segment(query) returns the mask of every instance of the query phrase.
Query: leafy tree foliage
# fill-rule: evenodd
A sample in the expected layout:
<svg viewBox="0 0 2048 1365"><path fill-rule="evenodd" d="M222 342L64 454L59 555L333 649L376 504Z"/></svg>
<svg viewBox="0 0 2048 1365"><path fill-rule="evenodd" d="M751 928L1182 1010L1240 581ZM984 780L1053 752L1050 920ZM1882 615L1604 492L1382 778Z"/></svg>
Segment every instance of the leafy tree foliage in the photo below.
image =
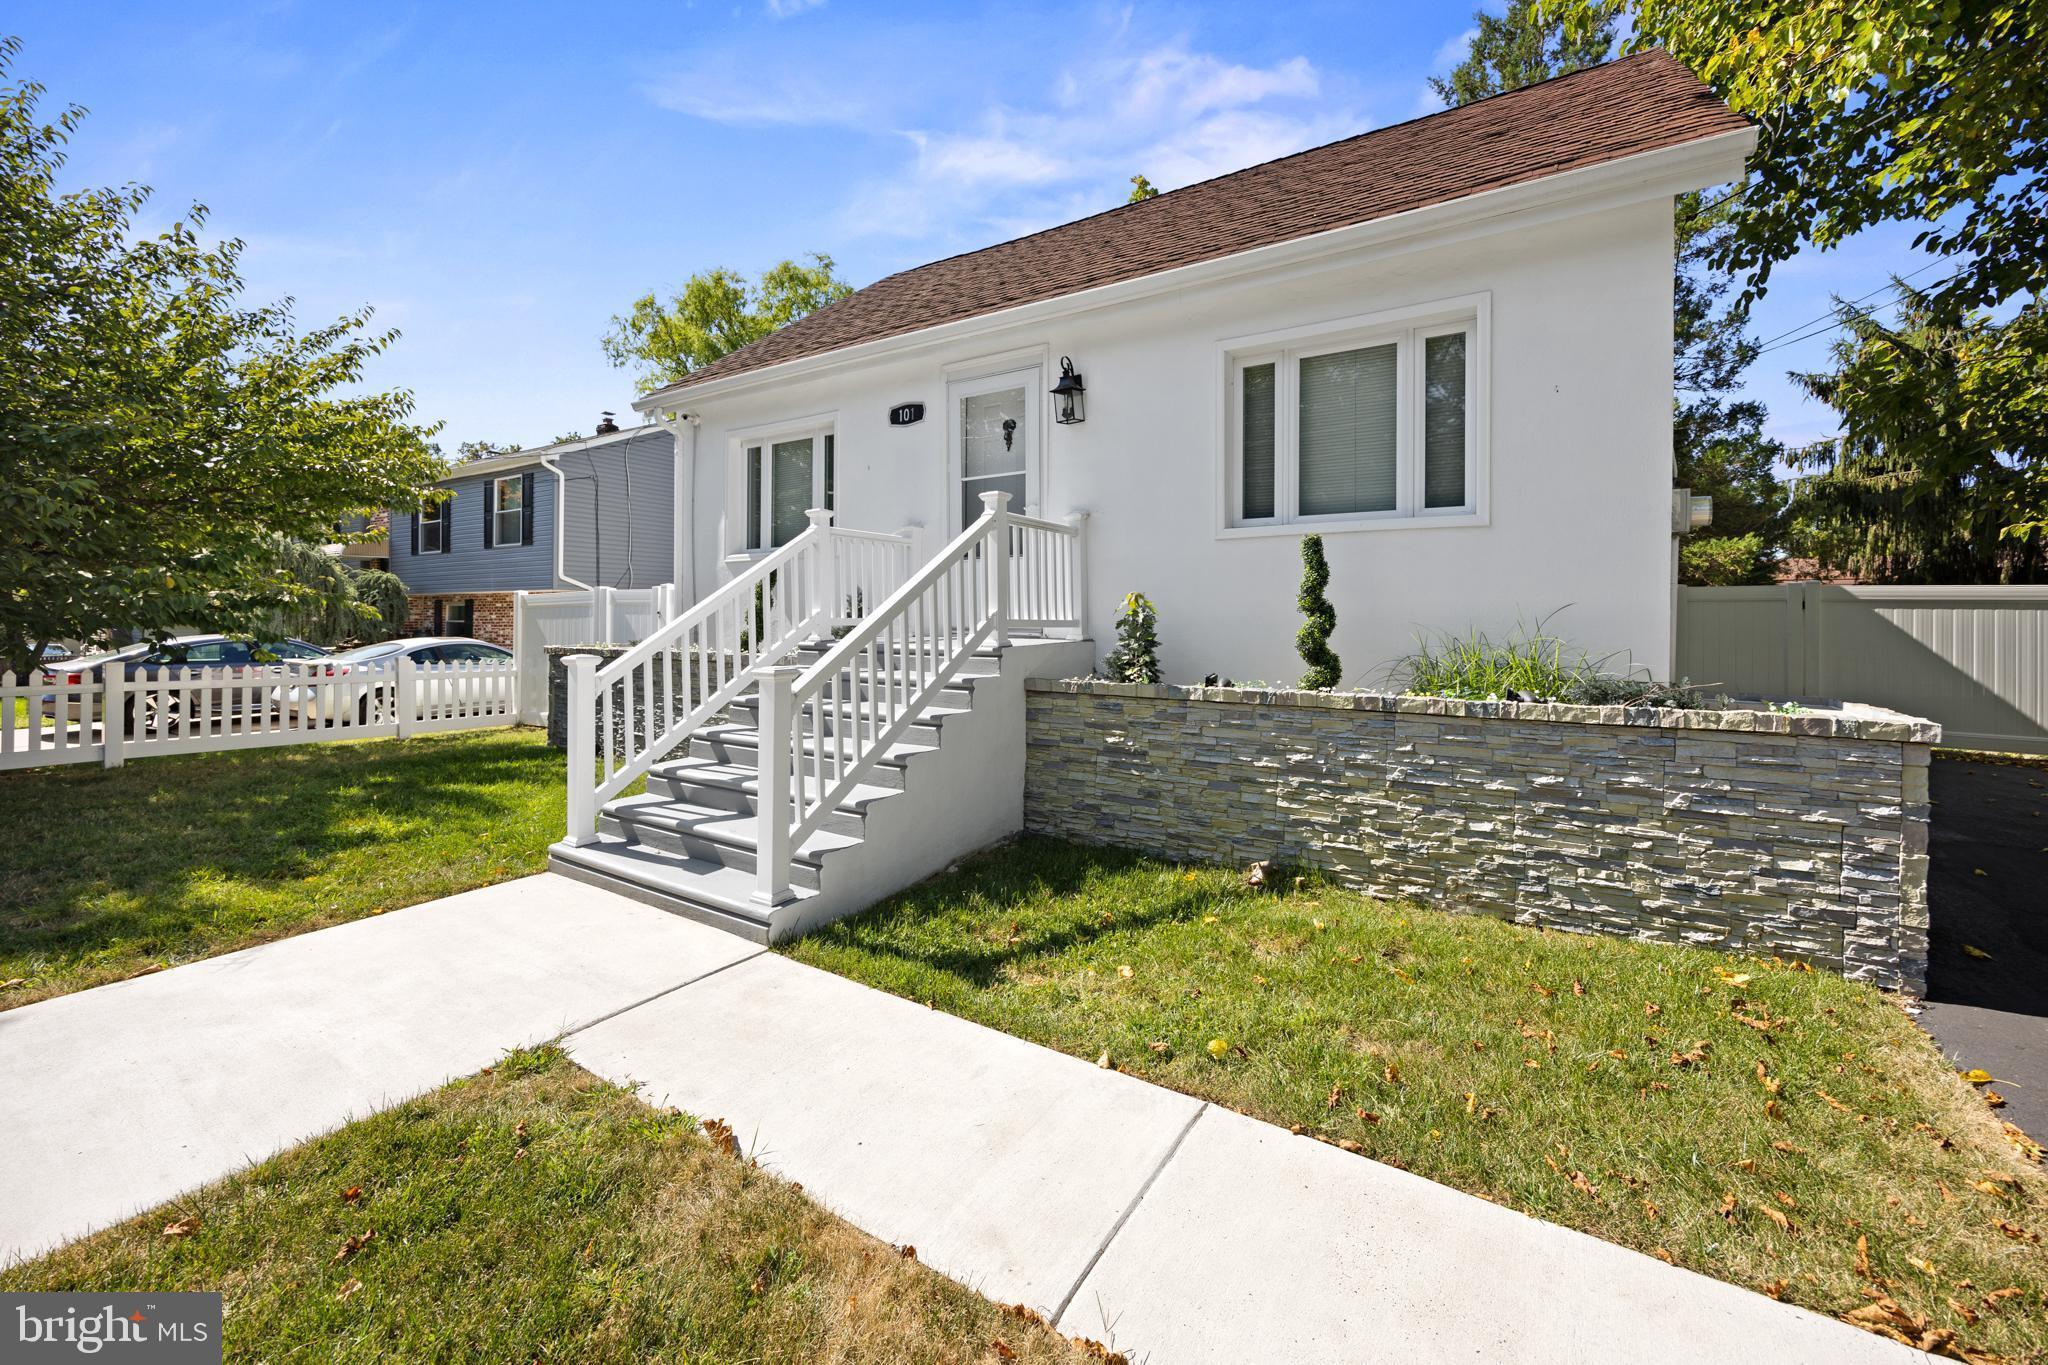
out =
<svg viewBox="0 0 2048 1365"><path fill-rule="evenodd" d="M1307 668L1298 685L1304 690L1332 690L1341 683L1341 661L1329 643L1337 622L1336 611L1327 596L1329 573L1321 535L1311 534L1303 537L1301 543L1303 574L1296 602L1305 620L1296 637L1297 650Z"/></svg>
<svg viewBox="0 0 2048 1365"><path fill-rule="evenodd" d="M291 636L329 647L351 641L369 643L393 637L403 625L409 597L401 579L383 571L353 569L318 545L296 540L280 540L275 559L287 581L291 596L265 616L258 633L270 637Z"/></svg>
<svg viewBox="0 0 2048 1365"><path fill-rule="evenodd" d="M1783 449L1762 434L1767 412L1761 403L1734 397L1758 348L1745 331L1743 312L1729 299L1734 279L1715 264L1733 231L1731 200L1694 193L1679 197L1675 213L1674 352L1674 484L1714 497L1715 525L1686 535L1681 545L1680 579L1695 585L1743 584L1770 578L1784 498L1775 470ZM1446 77L1430 84L1446 105L1459 105L1604 62L1616 52L1619 9L1606 1L1547 11L1535 0L1514 0L1501 17L1479 11L1467 57Z"/></svg>
<svg viewBox="0 0 2048 1365"><path fill-rule="evenodd" d="M1157 618L1155 607L1142 593L1132 592L1123 599L1117 621L1118 644L1104 659L1105 675L1118 682L1157 684L1163 676L1158 657Z"/></svg>
<svg viewBox="0 0 2048 1365"><path fill-rule="evenodd" d="M738 272L721 267L694 274L681 289L664 301L651 291L634 302L628 314L612 318L612 329L602 340L603 351L615 367L637 369L642 391L677 381L706 364L850 294L853 288L835 275L832 256L812 252L807 264L788 259L766 270L751 287Z"/></svg>
<svg viewBox="0 0 2048 1365"><path fill-rule="evenodd" d="M1663 46L1762 129L1734 229L1712 251L1713 265L1747 279L1740 307L1764 293L1774 267L1808 245L1828 249L1870 225L1894 221L1924 224L1915 244L1943 258L1950 272L1918 296L1912 332L1937 347L1971 338L1946 360L1909 361L1909 346L1886 343L1879 350L1922 379L1945 375L1952 388L1929 396L1950 427L1947 445L1886 446L1914 470L1919 490L1966 489L1987 498L1996 486L2003 535L2028 540L2048 527L2048 489L2036 467L2039 444L2012 444L2012 417L2031 411L2040 427L2039 386L2048 267L2048 84L2042 77L2042 53L2048 50L2048 4L2041 0L1824 0L1789 6L1767 0L1635 0L1633 44ZM1984 440L2005 439L1998 452L2018 476L1984 476ZM1600 0L1542 0L1554 18L1581 14ZM1984 310L2017 311L1995 330L1974 321Z"/></svg>
<svg viewBox="0 0 2048 1365"><path fill-rule="evenodd" d="M1458 106L1607 61L1615 44L1615 8L1609 4L1587 4L1567 17L1550 21L1537 13L1537 0L1512 0L1504 15L1496 16L1482 10L1474 14L1475 29L1465 58L1444 78L1430 77L1430 85L1446 106Z"/></svg>
<svg viewBox="0 0 2048 1365"><path fill-rule="evenodd" d="M1902 317L1892 326L1869 314L1846 314L1846 334L1834 347L1832 372L1794 376L1808 391L1843 415L1842 436L1795 453L1794 466L1814 472L1799 482L1793 506L1800 548L1873 581L1897 583L2032 583L2048 581L2043 531L2026 525L2026 510L2041 499L2036 481L2048 453L2048 342L2040 309L2027 309L2001 325L1981 313L1947 324L1931 295L1900 285Z"/></svg>
<svg viewBox="0 0 2048 1365"><path fill-rule="evenodd" d="M1143 174L1131 176L1130 181L1133 187L1127 199L1129 203L1141 202L1158 196L1161 193Z"/></svg>
<svg viewBox="0 0 2048 1365"><path fill-rule="evenodd" d="M366 366L397 334L368 332L369 310L300 333L287 302L251 308L241 301L240 242L203 247L204 207L158 236L140 236L133 221L149 198L142 187L59 192L64 145L85 115L73 106L46 124L38 113L43 87L11 79L19 40L0 40L0 666L24 671L50 640L90 640L117 626L160 638L185 625L252 632L300 588L279 562L279 537L322 542L345 517L383 507L417 508L440 470L405 392L360 393Z"/></svg>

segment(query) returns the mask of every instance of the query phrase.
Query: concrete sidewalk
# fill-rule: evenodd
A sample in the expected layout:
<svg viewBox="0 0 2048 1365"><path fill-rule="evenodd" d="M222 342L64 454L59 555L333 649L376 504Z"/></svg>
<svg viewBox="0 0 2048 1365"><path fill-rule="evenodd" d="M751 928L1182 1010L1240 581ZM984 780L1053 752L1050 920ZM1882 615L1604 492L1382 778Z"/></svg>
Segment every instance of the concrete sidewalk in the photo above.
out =
<svg viewBox="0 0 2048 1365"><path fill-rule="evenodd" d="M538 877L0 1014L0 1261L84 1234L369 1111L484 1066L506 1048L562 1034L579 1063L613 1080L644 1082L646 1099L729 1121L755 1156L852 1222L994 1298L1032 1305L1060 1324L1148 1361L1643 1361L1911 1362L1921 1355L1823 1317L1729 1286L770 954L713 930L558 877Z"/></svg>

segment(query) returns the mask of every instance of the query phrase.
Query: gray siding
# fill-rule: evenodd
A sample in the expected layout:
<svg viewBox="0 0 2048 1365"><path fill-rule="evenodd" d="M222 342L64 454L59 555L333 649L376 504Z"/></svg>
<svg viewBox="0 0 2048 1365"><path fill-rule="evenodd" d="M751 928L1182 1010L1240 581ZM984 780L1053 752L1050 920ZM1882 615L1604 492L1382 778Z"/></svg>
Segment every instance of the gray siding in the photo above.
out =
<svg viewBox="0 0 2048 1365"><path fill-rule="evenodd" d="M453 548L447 553L412 554L412 513L394 512L391 519L391 569L415 593L477 592L550 589L555 586L553 545L556 491L552 475L537 466L528 466L534 471L534 543L484 547L484 522L489 483L495 475L483 474L451 480L444 485L456 494L449 505Z"/></svg>
<svg viewBox="0 0 2048 1365"><path fill-rule="evenodd" d="M564 565L566 576L594 586L645 588L673 581L673 500L676 463L674 436L667 428L649 430L645 435L555 457L564 474ZM554 477L543 469L541 478L552 486Z"/></svg>

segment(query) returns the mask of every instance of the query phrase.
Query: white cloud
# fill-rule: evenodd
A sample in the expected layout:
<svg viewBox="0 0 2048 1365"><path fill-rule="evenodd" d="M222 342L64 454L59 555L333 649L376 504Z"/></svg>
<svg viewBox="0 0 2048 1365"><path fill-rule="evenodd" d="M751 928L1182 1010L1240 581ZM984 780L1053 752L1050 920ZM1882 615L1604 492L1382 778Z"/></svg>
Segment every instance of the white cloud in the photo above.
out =
<svg viewBox="0 0 2048 1365"><path fill-rule="evenodd" d="M852 235L936 239L934 246L952 249L1007 238L1113 206L1122 200L1128 178L1140 172L1166 190L1362 131L1366 121L1354 111L1327 98L1323 76L1307 57L1296 55L1261 67L1227 61L1175 40L1127 49L1120 32L1104 42L1109 51L1038 80L1046 96L1035 103L1012 97L976 111L951 126L925 126L902 133L914 155L901 172L859 188L841 215L840 226ZM1009 87L1029 90L1033 78L1024 70Z"/></svg>
<svg viewBox="0 0 2048 1365"><path fill-rule="evenodd" d="M765 9L773 17L779 19L791 17L823 6L827 0L766 0Z"/></svg>
<svg viewBox="0 0 2048 1365"><path fill-rule="evenodd" d="M1477 27L1467 29L1446 40L1433 55L1430 64L1430 71L1440 74L1445 73L1465 59L1468 54L1472 41L1478 37Z"/></svg>
<svg viewBox="0 0 2048 1365"><path fill-rule="evenodd" d="M817 73L816 67L767 74L736 61L719 57L643 84L642 92L659 107L715 122L739 125L858 126L870 121L872 114L865 99L850 84Z"/></svg>

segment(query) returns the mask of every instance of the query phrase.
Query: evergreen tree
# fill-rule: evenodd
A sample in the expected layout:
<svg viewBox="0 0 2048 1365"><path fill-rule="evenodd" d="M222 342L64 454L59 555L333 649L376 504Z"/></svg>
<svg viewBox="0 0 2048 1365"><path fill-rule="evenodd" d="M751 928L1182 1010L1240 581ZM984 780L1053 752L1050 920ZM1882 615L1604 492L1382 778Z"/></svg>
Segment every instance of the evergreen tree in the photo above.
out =
<svg viewBox="0 0 2048 1365"><path fill-rule="evenodd" d="M1305 619L1296 639L1298 653L1308 668L1298 685L1305 690L1333 690L1341 681L1341 660L1328 644L1336 626L1336 612L1326 595L1329 573L1321 536L1312 534L1302 537L1301 550L1304 570L1297 603Z"/></svg>
<svg viewBox="0 0 2048 1365"><path fill-rule="evenodd" d="M1156 612L1152 604L1142 593L1132 592L1123 601L1117 622L1118 644L1104 660L1105 674L1116 682L1156 684L1164 677L1157 656Z"/></svg>

